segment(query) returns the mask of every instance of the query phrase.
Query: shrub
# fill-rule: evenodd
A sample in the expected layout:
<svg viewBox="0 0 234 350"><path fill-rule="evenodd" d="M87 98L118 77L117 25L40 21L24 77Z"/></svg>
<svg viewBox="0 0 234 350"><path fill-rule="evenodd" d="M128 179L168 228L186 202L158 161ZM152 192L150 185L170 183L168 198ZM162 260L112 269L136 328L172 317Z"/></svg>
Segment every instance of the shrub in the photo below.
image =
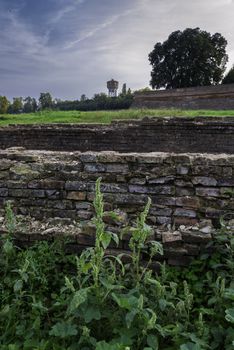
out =
<svg viewBox="0 0 234 350"><path fill-rule="evenodd" d="M6 218L9 233L2 238L0 258L0 340L1 350L63 350L86 350L90 349L105 350L152 350L159 349L166 350L233 349L234 339L234 241L233 232L224 226L214 242L214 253L204 255L187 269L175 269L162 264L160 273L156 274L150 267L151 260L155 254L162 254L162 246L157 242L148 242L150 230L145 221L150 205L150 200L131 231L132 235L130 242L131 253L128 257L107 255L107 248L112 240L118 245L120 237L107 231L103 219L103 199L100 189L100 179L96 184L95 210L96 238L95 247L87 249L79 256L65 253L66 240L57 240L52 243L41 242L27 249L21 249L14 244L15 219L8 204ZM149 262L147 266L141 266L141 256L143 252L148 252Z"/></svg>

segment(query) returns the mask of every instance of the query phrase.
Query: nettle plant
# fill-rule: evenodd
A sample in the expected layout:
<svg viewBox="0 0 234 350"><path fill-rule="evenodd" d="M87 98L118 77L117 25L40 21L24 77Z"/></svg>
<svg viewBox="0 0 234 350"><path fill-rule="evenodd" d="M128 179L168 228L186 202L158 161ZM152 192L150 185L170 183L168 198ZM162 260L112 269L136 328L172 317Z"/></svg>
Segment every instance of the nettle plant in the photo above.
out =
<svg viewBox="0 0 234 350"><path fill-rule="evenodd" d="M118 246L121 236L107 231L103 218L103 197L100 190L101 179L96 181L96 195L94 199L96 235L95 246L84 250L80 255L66 254L66 241L57 239L54 243L41 242L27 249L20 249L14 242L15 218L8 204L6 212L6 221L9 233L2 239L0 258L0 346L1 350L93 350L177 350L234 349L234 265L233 261L234 243L233 232L226 232L224 225L214 244L215 252L203 256L187 269L170 268L163 263L158 274L150 268L154 257L163 253L161 244L150 240L152 229L145 223L150 204L150 199L134 225L121 234L131 233L129 244L131 250L129 254L115 256L110 254L110 243ZM149 263L142 265L142 254L147 254Z"/></svg>

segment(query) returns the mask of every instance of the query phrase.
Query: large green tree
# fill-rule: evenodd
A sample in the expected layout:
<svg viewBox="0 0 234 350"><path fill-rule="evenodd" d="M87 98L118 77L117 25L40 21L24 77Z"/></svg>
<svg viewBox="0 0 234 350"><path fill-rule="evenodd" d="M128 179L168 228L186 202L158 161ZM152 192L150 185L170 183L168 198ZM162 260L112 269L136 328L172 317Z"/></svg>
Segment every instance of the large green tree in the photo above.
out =
<svg viewBox="0 0 234 350"><path fill-rule="evenodd" d="M228 72L225 76L222 82L222 84L230 84L234 83L234 64L233 66Z"/></svg>
<svg viewBox="0 0 234 350"><path fill-rule="evenodd" d="M222 79L223 75L228 58L226 51L227 40L219 33L211 34L198 28L193 29L188 28L183 31L176 31L170 34L167 40L162 43L158 42L154 47L153 51L149 55L149 60L152 66L151 79L150 83L153 88L178 88L218 84Z"/></svg>

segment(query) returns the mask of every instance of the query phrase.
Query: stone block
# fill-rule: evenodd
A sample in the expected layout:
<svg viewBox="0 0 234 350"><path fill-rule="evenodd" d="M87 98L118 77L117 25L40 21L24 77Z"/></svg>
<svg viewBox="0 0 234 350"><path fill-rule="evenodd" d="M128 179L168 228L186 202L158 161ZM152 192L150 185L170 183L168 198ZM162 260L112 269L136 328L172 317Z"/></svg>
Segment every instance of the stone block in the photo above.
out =
<svg viewBox="0 0 234 350"><path fill-rule="evenodd" d="M129 185L129 192L132 193L149 194L153 194L170 195L174 195L175 189L173 186L147 186L133 185Z"/></svg>
<svg viewBox="0 0 234 350"><path fill-rule="evenodd" d="M198 223L198 219L196 218L184 217L180 217L180 216L178 217L174 217L173 220L173 224L177 227L181 225L190 226L196 225Z"/></svg>
<svg viewBox="0 0 234 350"><path fill-rule="evenodd" d="M234 171L233 167L229 166L230 167L223 167L222 169L222 173L225 178L227 177L229 177L227 178L232 177L233 173L233 169Z"/></svg>
<svg viewBox="0 0 234 350"><path fill-rule="evenodd" d="M95 186L95 183L91 184L86 182L76 181L67 181L65 184L65 189L69 191L79 191L81 192L89 190L94 190Z"/></svg>
<svg viewBox="0 0 234 350"><path fill-rule="evenodd" d="M0 174L0 180L5 180L9 179L10 175L9 177L9 172L7 171L1 171Z"/></svg>
<svg viewBox="0 0 234 350"><path fill-rule="evenodd" d="M63 181L47 179L43 180L38 180L30 181L28 184L28 188L35 189L56 189L60 190L64 189L65 182Z"/></svg>
<svg viewBox="0 0 234 350"><path fill-rule="evenodd" d="M182 175L186 175L188 174L190 169L189 166L182 165L178 165L177 168L177 174Z"/></svg>
<svg viewBox="0 0 234 350"><path fill-rule="evenodd" d="M176 187L176 195L179 196L193 196L195 194L195 190L194 188L190 188Z"/></svg>
<svg viewBox="0 0 234 350"><path fill-rule="evenodd" d="M171 216L172 214L172 209L170 208L156 208L152 207L151 209L150 207L150 213L151 215L160 216Z"/></svg>
<svg viewBox="0 0 234 350"><path fill-rule="evenodd" d="M202 185L207 187L216 186L217 184L217 180L215 178L211 177L202 176L200 177L196 177L192 178L192 183L195 185Z"/></svg>
<svg viewBox="0 0 234 350"><path fill-rule="evenodd" d="M101 173L106 171L106 166L104 164L94 163L92 164L85 164L84 167L84 171L86 172L97 173Z"/></svg>
<svg viewBox="0 0 234 350"><path fill-rule="evenodd" d="M25 198L30 197L31 193L31 191L27 189L9 189L9 196L12 197L16 197Z"/></svg>
<svg viewBox="0 0 234 350"><path fill-rule="evenodd" d="M3 159L2 161L1 159L0 166L0 172L4 170L6 170L10 169L10 168L13 164L13 162L12 161L7 159Z"/></svg>
<svg viewBox="0 0 234 350"><path fill-rule="evenodd" d="M166 176L166 177L150 178L148 179L148 183L151 184L165 184L173 182L175 178L174 176Z"/></svg>
<svg viewBox="0 0 234 350"><path fill-rule="evenodd" d="M93 213L86 210L78 210L77 213L77 218L81 219L82 220L90 220L93 216L94 214Z"/></svg>
<svg viewBox="0 0 234 350"><path fill-rule="evenodd" d="M127 164L106 164L106 171L112 173L116 173L127 174L129 172L129 168Z"/></svg>
<svg viewBox="0 0 234 350"><path fill-rule="evenodd" d="M183 230L182 235L183 242L188 243L192 243L190 244L197 243L207 243L211 241L212 240L212 236L213 235L209 234L202 233L198 231L184 231Z"/></svg>
<svg viewBox="0 0 234 350"><path fill-rule="evenodd" d="M156 219L157 224L162 225L168 225L172 223L172 219L171 217L157 216Z"/></svg>
<svg viewBox="0 0 234 350"><path fill-rule="evenodd" d="M179 187L189 188L194 186L193 185L190 179L176 179L175 181L175 185Z"/></svg>
<svg viewBox="0 0 234 350"><path fill-rule="evenodd" d="M89 210L89 211L93 209L93 207L91 203L87 202L79 201L81 202L75 203L75 206L78 211L79 210Z"/></svg>
<svg viewBox="0 0 234 350"><path fill-rule="evenodd" d="M200 203L199 198L195 197L186 196L182 197L176 198L176 205L179 206L187 208L193 208L198 209L200 207Z"/></svg>
<svg viewBox="0 0 234 350"><path fill-rule="evenodd" d="M180 232L176 231L174 232L166 232L162 233L162 241L165 246L172 246L180 244L182 241L182 236Z"/></svg>
<svg viewBox="0 0 234 350"><path fill-rule="evenodd" d="M180 246L176 247L165 247L164 250L164 255L166 258L179 257L188 255L188 251L183 247L179 247Z"/></svg>
<svg viewBox="0 0 234 350"><path fill-rule="evenodd" d="M177 208L176 210L175 208L174 215L174 216L185 217L191 218L195 218L197 217L197 213L193 210L185 209L181 208Z"/></svg>
<svg viewBox="0 0 234 350"><path fill-rule="evenodd" d="M30 196L36 198L45 198L46 196L46 194L44 190L31 190L30 192Z"/></svg>
<svg viewBox="0 0 234 350"><path fill-rule="evenodd" d="M101 192L106 193L126 193L128 189L127 186L128 185L120 184L113 184L105 183L101 183Z"/></svg>
<svg viewBox="0 0 234 350"><path fill-rule="evenodd" d="M8 189L6 188L0 188L0 197L7 197L8 195Z"/></svg>
<svg viewBox="0 0 234 350"><path fill-rule="evenodd" d="M219 197L220 195L220 189L218 188L206 187L208 188L203 187L200 187L196 188L196 194L197 196L208 197Z"/></svg>
<svg viewBox="0 0 234 350"><path fill-rule="evenodd" d="M152 195L154 196L150 196L152 200L153 205L160 206L164 206L162 207L169 206L175 206L176 204L176 199L175 197L165 196L156 196Z"/></svg>
<svg viewBox="0 0 234 350"><path fill-rule="evenodd" d="M86 192L72 191L67 193L67 197L66 198L70 200L81 201L87 200L86 199Z"/></svg>
<svg viewBox="0 0 234 350"><path fill-rule="evenodd" d="M10 189L25 189L29 186L27 184L29 183L22 181L7 181L7 187Z"/></svg>
<svg viewBox="0 0 234 350"><path fill-rule="evenodd" d="M207 218L212 219L216 218L219 219L225 214L227 214L227 211L226 210L222 210L211 208L207 208L205 212L206 219Z"/></svg>
<svg viewBox="0 0 234 350"><path fill-rule="evenodd" d="M139 178L134 178L130 179L129 183L135 185L145 185L146 183L146 178L144 177L145 178L141 178L137 177Z"/></svg>

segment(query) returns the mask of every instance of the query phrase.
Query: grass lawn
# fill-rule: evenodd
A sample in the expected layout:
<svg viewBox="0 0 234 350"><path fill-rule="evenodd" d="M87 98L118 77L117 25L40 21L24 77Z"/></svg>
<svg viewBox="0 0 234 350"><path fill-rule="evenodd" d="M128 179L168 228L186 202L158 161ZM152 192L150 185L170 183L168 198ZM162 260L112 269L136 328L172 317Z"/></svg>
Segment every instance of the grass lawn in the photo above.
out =
<svg viewBox="0 0 234 350"><path fill-rule="evenodd" d="M167 109L128 109L130 110L110 111L92 111L88 112L72 111L45 111L29 114L9 115L11 114L0 115L0 126L12 124L34 124L57 123L111 123L111 121L118 119L140 119L146 116L153 117L182 117L211 116L215 116L219 117L224 116L230 116L234 117L234 110L222 110L218 111L206 110L189 110Z"/></svg>

